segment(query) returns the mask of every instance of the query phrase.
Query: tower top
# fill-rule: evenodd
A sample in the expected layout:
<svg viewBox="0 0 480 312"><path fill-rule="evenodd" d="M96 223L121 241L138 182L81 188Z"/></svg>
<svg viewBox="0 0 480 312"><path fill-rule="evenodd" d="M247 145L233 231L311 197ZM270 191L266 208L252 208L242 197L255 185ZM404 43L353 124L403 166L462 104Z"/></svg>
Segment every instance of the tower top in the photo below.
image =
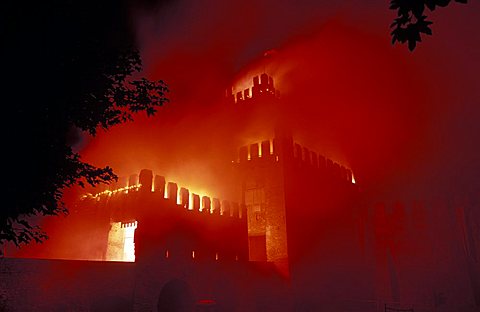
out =
<svg viewBox="0 0 480 312"><path fill-rule="evenodd" d="M251 88L244 89L243 91L239 91L234 94L232 88L226 91L226 95L228 102L233 103L238 103L256 98L262 97L279 98L280 96L280 90L275 89L273 77L269 76L265 73L264 73L259 76L258 75L253 77L253 84Z"/></svg>

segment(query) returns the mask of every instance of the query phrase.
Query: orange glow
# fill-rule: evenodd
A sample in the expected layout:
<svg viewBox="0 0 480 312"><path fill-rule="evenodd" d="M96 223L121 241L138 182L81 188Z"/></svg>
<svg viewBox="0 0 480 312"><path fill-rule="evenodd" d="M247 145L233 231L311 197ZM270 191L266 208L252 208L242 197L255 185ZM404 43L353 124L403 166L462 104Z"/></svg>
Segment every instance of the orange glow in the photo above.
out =
<svg viewBox="0 0 480 312"><path fill-rule="evenodd" d="M181 196L181 192L180 194L181 188L178 188L177 193L177 205L181 205L185 203L182 203Z"/></svg>
<svg viewBox="0 0 480 312"><path fill-rule="evenodd" d="M108 261L112 261L135 262L135 249L134 240L135 230L137 227L137 221L127 223L117 222L111 224L111 227L108 236L108 241L106 259Z"/></svg>
<svg viewBox="0 0 480 312"><path fill-rule="evenodd" d="M141 184L135 184L135 185L124 187L113 190L107 190L93 195L89 193L82 196L82 199L89 198L97 198L103 195L111 196L119 192L123 192L128 193L129 190L138 190L141 186Z"/></svg>
<svg viewBox="0 0 480 312"><path fill-rule="evenodd" d="M129 262L134 262L135 260L135 249L134 238L135 230L137 227L137 222L135 221L132 225L125 227L124 238L124 258L123 256L124 261Z"/></svg>

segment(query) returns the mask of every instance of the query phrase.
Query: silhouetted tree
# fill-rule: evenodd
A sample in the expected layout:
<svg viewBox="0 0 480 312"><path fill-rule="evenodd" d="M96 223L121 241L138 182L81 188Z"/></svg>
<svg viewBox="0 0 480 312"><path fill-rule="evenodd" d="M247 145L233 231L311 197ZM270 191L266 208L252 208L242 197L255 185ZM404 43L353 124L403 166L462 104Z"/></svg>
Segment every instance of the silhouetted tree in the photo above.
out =
<svg viewBox="0 0 480 312"><path fill-rule="evenodd" d="M415 49L417 42L421 42L421 34L431 35L432 31L430 26L433 22L426 20L427 16L424 14L426 9L433 11L438 7L444 7L450 4L451 0L390 0L390 9L397 11L397 15L390 27L394 29L391 33L392 39L392 43L399 42L403 44L407 42L409 50L412 51ZM468 0L455 0L455 2L463 3L467 3Z"/></svg>
<svg viewBox="0 0 480 312"><path fill-rule="evenodd" d="M112 126L131 120L134 113L142 111L152 116L158 107L166 102L165 94L168 90L164 82L131 77L141 70L141 61L129 26L128 1L66 1L33 2L9 1L2 5L1 21L3 74L7 81L2 83L3 149L3 199L0 210L0 244L9 241L19 246L33 240L40 242L47 236L40 228L29 223L29 218L38 215L56 215L68 211L61 199L64 189L73 185L108 183L117 178L110 167L98 168L82 161L79 155L72 149L78 129L94 135L98 128L107 129Z"/></svg>

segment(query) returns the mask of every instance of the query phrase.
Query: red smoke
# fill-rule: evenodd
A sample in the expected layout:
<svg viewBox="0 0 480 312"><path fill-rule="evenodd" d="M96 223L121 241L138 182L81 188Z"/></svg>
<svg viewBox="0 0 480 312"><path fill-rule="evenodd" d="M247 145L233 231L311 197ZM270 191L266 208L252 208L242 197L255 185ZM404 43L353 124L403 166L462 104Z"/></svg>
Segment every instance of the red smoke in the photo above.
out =
<svg viewBox="0 0 480 312"><path fill-rule="evenodd" d="M219 175L234 158L239 146L269 138L274 135L269 116L261 116L251 120L239 120L232 112L235 108L222 102L225 87L242 81L251 86L253 76L265 71L275 79L275 83L282 95L282 102L278 109L280 119L291 128L297 141L319 152L353 168L360 180L379 182L407 166L412 149L424 153L416 143L423 137L428 122L427 111L428 83L405 52L392 49L383 37L355 28L339 17L309 30L308 35L292 37L275 47L276 53L266 58L260 53L253 58L251 63L235 73L231 59L229 64L225 59L235 52L217 48L218 42L208 37L201 47L172 48L169 53L160 54L157 59L150 60L152 51L141 51L147 56L145 73L152 79L165 79L171 86L170 102L151 120L139 115L136 121L99 134L82 152L84 159L100 166L109 164L122 176L150 167L160 174L173 175L181 183L206 185L210 188L218 188ZM211 33L212 38L222 37L222 33Z"/></svg>
<svg viewBox="0 0 480 312"><path fill-rule="evenodd" d="M241 1L216 1L209 6L193 1L181 1L164 7L158 12L135 11L134 19L145 67L143 72L149 79L164 79L171 86L170 102L151 119L139 114L134 122L114 127L107 132L100 131L81 151L82 159L97 166L110 165L120 177L149 168L182 186L198 189L215 196L232 197L225 182L229 175L230 166L239 146L271 138L273 134L273 122L266 116L260 115L250 120L238 120L229 105L223 102L224 90L239 81L264 71L273 76L277 88L281 91L282 102L278 108L279 119L290 126L297 141L312 149L352 168L358 181L369 189L382 191L405 186L407 181L436 173L445 160L439 157L439 151L459 150L465 146L443 145L434 140L439 121L452 120L448 103L462 91L445 91L454 79L449 77L455 65L445 63L445 58L453 53L451 47L438 54L432 46L439 43L441 35L450 38L455 34L438 32L411 55L402 47L391 47L387 26L391 18L384 3L370 12L364 3L339 8L339 4L321 8L318 4L289 4L273 6L273 0L258 4ZM441 133L451 133L452 124L447 123ZM265 58L263 53L271 48L277 52ZM456 135L450 134L447 145L455 141ZM432 172L417 172L421 166ZM57 234L47 226L52 237ZM468 87L458 81L463 90ZM477 51L479 44L471 46ZM438 21L439 29L444 21Z"/></svg>

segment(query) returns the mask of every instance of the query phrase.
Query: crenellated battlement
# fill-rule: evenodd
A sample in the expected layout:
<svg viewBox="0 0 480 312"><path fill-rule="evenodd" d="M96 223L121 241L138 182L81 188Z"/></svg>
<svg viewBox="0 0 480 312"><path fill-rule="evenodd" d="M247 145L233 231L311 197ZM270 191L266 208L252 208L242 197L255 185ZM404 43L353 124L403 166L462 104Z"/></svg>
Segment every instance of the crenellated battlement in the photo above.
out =
<svg viewBox="0 0 480 312"><path fill-rule="evenodd" d="M201 261L248 261L247 224L246 206L231 201L193 192L188 188L167 180L164 176L154 175L152 170L144 169L137 174L122 178L116 183L109 185L109 189L97 193L83 196L80 205L81 211L95 213L97 219L105 225L104 230L108 238L106 244L105 259L117 261L136 261L138 257L144 261L152 256L156 259L172 260L193 259Z"/></svg>
<svg viewBox="0 0 480 312"><path fill-rule="evenodd" d="M240 147L237 160L234 163L242 164L250 162L256 162L260 161L267 162L278 162L282 161L282 157L293 162L296 166L309 169L324 174L355 184L356 182L352 170L330 159L296 143L292 140L283 143L283 152L280 152L279 140L275 139L267 140Z"/></svg>
<svg viewBox="0 0 480 312"><path fill-rule="evenodd" d="M335 178L349 182L355 184L355 180L352 171L348 168L333 160L328 158L297 143L293 143L293 157L296 163L302 167L310 168L313 170L317 170L320 172L325 172L331 176Z"/></svg>
<svg viewBox="0 0 480 312"><path fill-rule="evenodd" d="M173 203L180 209L187 211L193 211L201 213L203 215L214 215L241 219L247 215L244 207L240 207L238 203L192 192L187 187L178 187L178 183L167 181L164 176L156 175L154 176L152 171L144 168L140 173L131 175L127 178L120 178L119 182L111 184L108 189L95 194L87 194L82 197L83 200L91 199L99 202L113 200L118 201L121 196L126 202L131 198L135 198L146 194L150 194L159 200L159 206L162 202ZM122 186L122 182L127 184Z"/></svg>
<svg viewBox="0 0 480 312"><path fill-rule="evenodd" d="M237 91L234 94L233 87L226 91L226 97L230 103L239 103L257 98L266 98L264 97L279 98L280 96L280 91L275 88L273 78L264 73L259 76L253 77L253 84L251 88L247 88L243 90Z"/></svg>

